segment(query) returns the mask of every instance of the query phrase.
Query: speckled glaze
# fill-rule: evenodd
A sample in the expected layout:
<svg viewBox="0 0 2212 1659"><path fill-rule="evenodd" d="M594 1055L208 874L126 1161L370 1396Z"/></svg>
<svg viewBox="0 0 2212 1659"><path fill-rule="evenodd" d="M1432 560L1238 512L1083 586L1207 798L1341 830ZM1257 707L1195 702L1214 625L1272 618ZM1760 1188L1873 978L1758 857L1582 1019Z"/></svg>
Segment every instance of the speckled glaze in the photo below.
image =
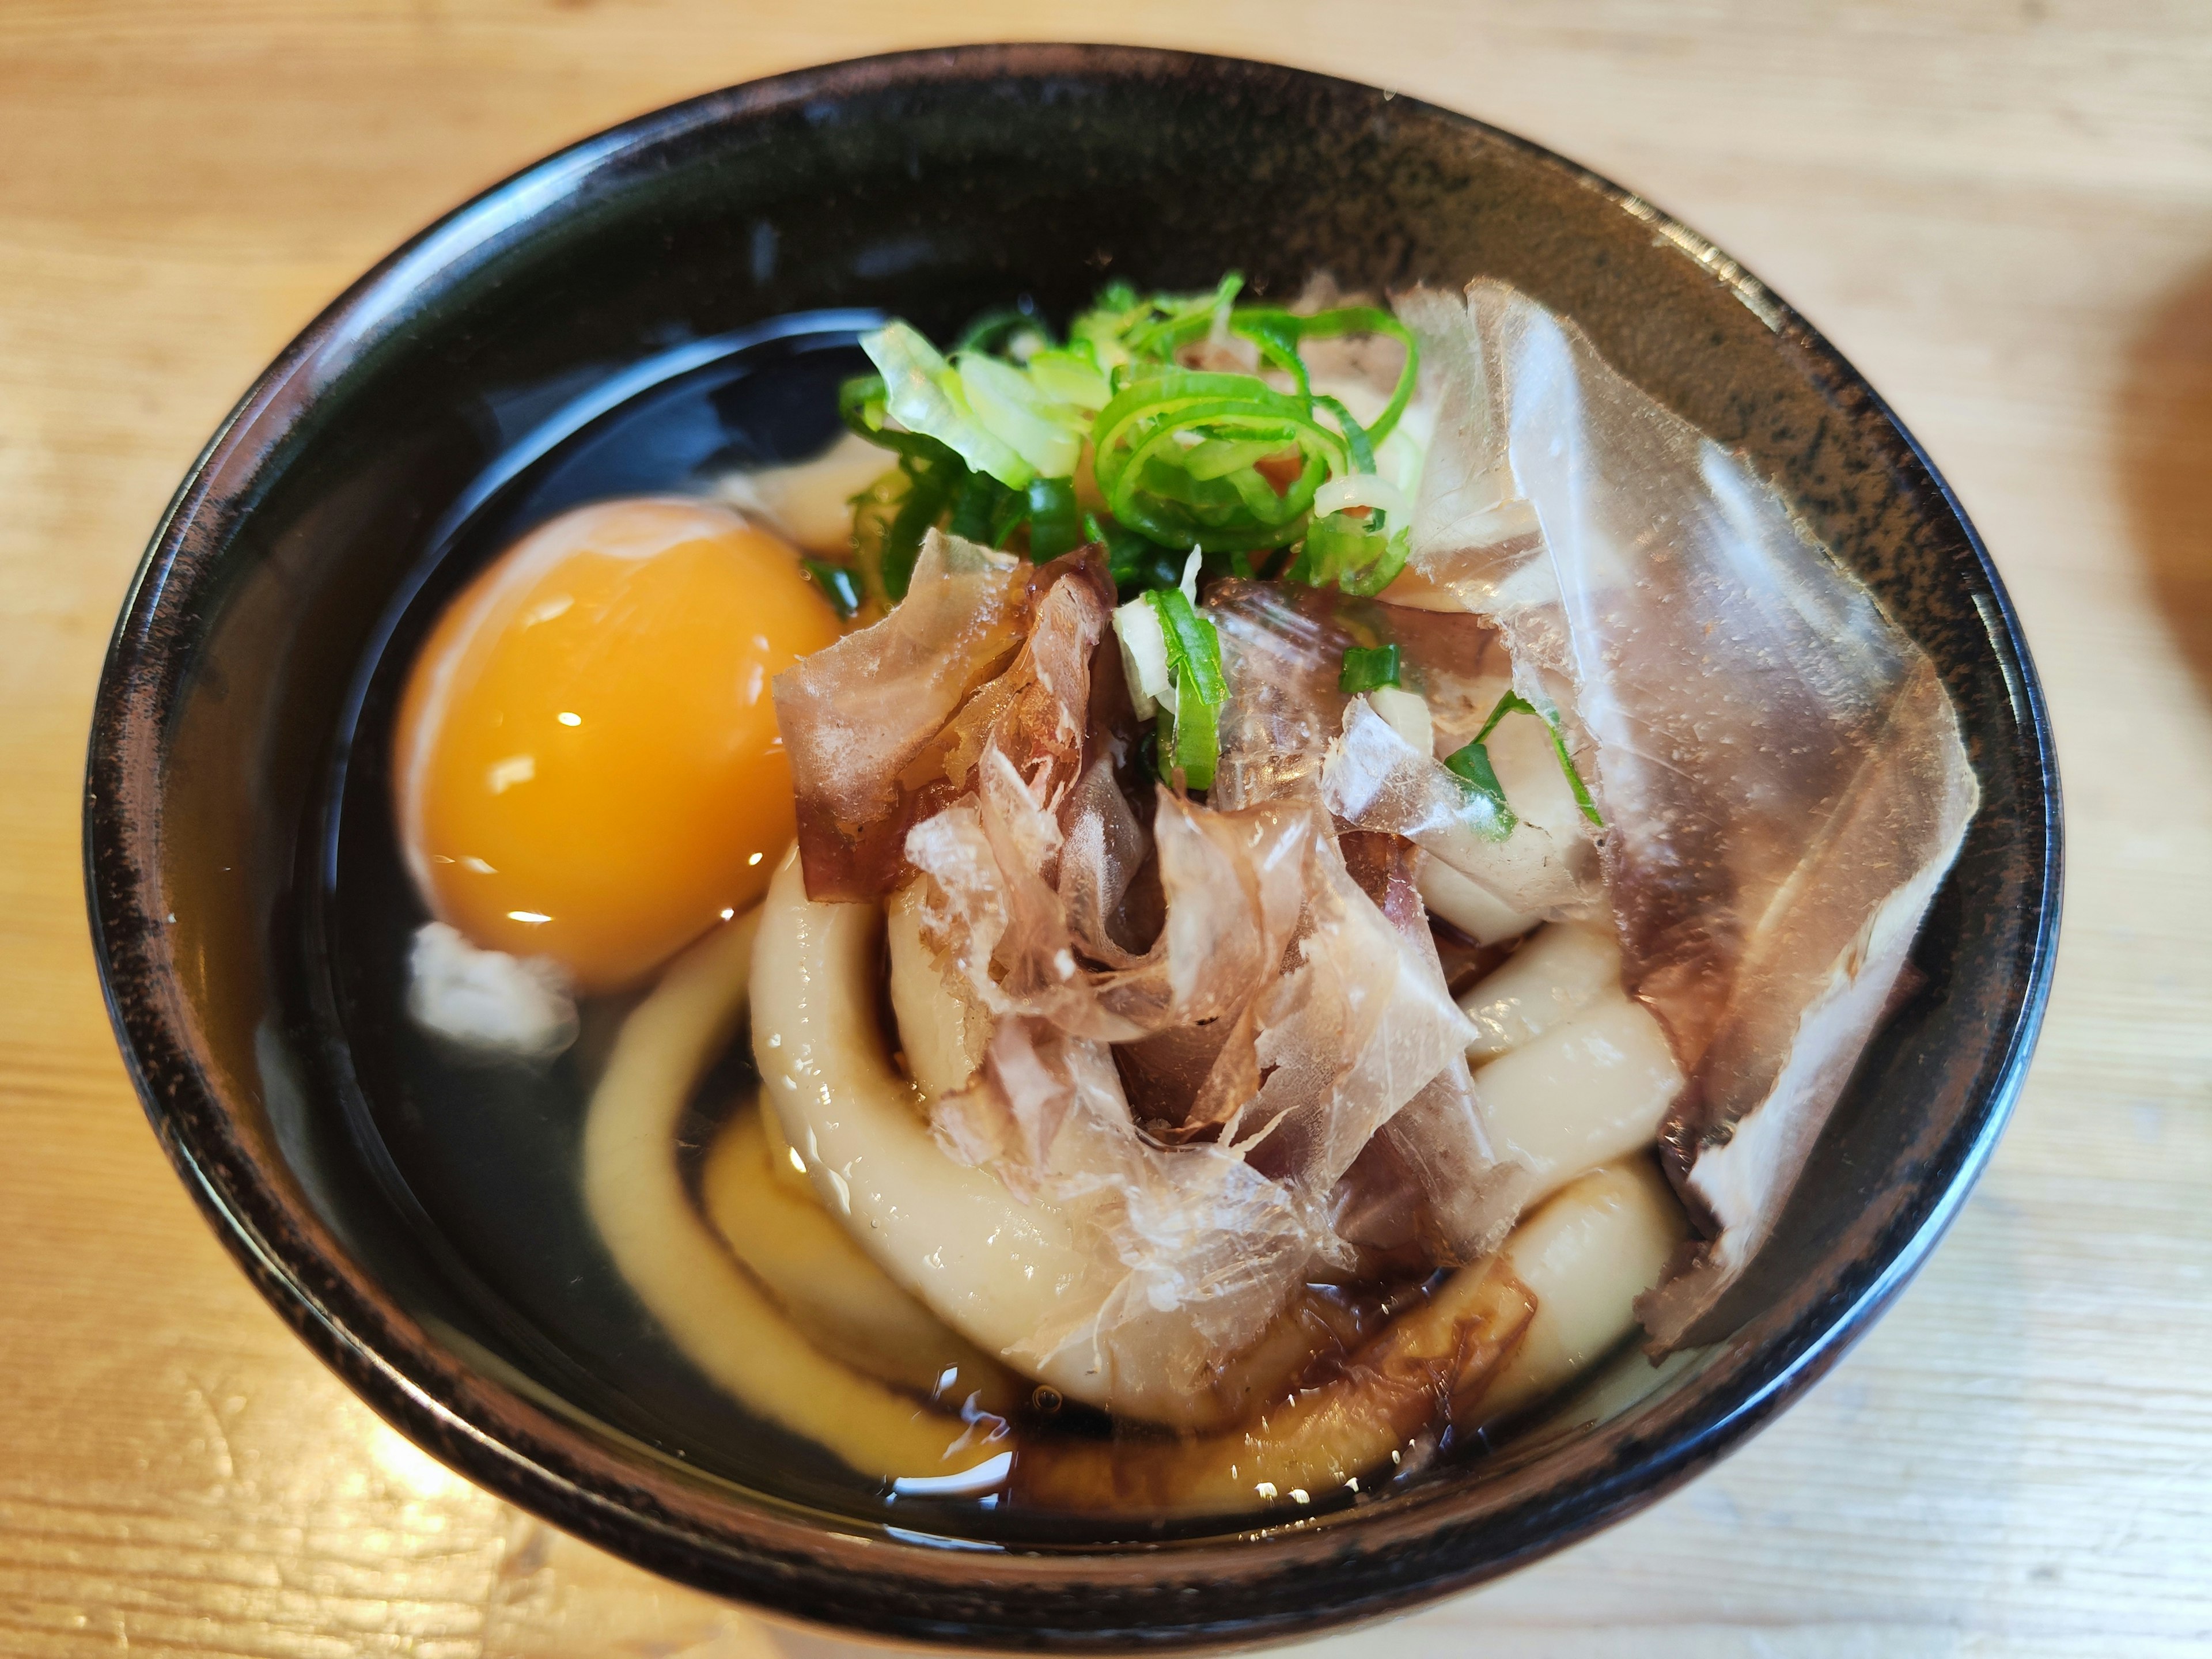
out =
<svg viewBox="0 0 2212 1659"><path fill-rule="evenodd" d="M85 830L92 921L117 1031L157 1134L219 1232L279 1313L378 1411L434 1455L511 1500L651 1569L792 1615L906 1638L1008 1647L1109 1649L1256 1643L1376 1616L1485 1580L1650 1503L1731 1449L1832 1364L1896 1294L1941 1236L1991 1151L2024 1072L2046 994L2060 897L2057 784L2038 683L1996 572L1942 480L1867 384L1804 322L1723 254L1636 197L1493 128L1362 86L1244 62L1114 48L1040 46L926 52L835 65L732 88L650 115L551 158L459 210L365 276L291 345L216 435L155 536L117 628L91 733ZM1741 1325L1667 1391L1585 1435L1431 1474L1384 1501L1267 1531L1107 1547L944 1549L756 1482L715 1477L601 1425L559 1364L456 1299L374 1188L324 1085L333 1030L312 996L321 792L377 621L510 438L514 409L615 380L637 361L798 309L884 307L938 332L1018 290L1066 309L1114 273L1164 287L1207 285L1231 266L1279 295L1319 269L1356 288L1502 276L1576 320L1626 374L1752 459L1942 665L1981 779L1984 804L1915 953L1928 983L1875 1043L1740 1304Z"/></svg>

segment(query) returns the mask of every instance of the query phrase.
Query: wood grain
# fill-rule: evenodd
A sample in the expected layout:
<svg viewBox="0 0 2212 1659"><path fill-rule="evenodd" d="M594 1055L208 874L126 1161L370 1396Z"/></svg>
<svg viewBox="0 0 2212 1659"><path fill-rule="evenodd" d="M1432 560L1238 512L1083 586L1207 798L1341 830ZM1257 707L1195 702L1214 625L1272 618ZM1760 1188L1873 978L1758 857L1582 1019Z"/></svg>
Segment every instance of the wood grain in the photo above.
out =
<svg viewBox="0 0 2212 1659"><path fill-rule="evenodd" d="M1380 82L1489 117L1626 181L1715 237L1813 318L1882 388L1960 490L2010 581L2051 694L2068 790L2070 898L2056 1001L2018 1120L1955 1232L1896 1310L1834 1376L1736 1459L1636 1521L1486 1591L1317 1650L1346 1656L2165 1654L2212 1652L2212 15L2200 4L1886 0L1767 7L1726 3L1131 4L1113 9L1003 0L799 7L640 0L591 3L12 0L0 12L0 1653L299 1656L833 1656L845 1646L674 1589L542 1528L439 1469L376 1423L276 1323L208 1236L146 1132L108 1035L89 959L78 884L76 787L99 656L131 569L172 487L229 404L295 328L375 256L466 193L556 145L670 98L805 62L960 38L1122 38L1271 57Z"/></svg>

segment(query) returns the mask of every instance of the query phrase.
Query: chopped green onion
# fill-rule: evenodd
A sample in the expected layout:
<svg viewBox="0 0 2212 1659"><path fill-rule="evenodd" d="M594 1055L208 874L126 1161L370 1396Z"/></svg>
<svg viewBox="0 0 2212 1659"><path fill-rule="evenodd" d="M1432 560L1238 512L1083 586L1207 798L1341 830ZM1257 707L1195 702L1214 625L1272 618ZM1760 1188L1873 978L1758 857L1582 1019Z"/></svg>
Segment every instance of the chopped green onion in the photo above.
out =
<svg viewBox="0 0 2212 1659"><path fill-rule="evenodd" d="M1340 307L1309 316L1290 315L1300 340L1376 333L1399 341L1406 356L1390 399L1364 434L1372 444L1379 447L1395 428L1413 397L1418 383L1418 348L1412 332L1395 315L1376 307Z"/></svg>
<svg viewBox="0 0 2212 1659"><path fill-rule="evenodd" d="M1236 305L1243 279L1231 271L1211 292L1170 296L1112 283L1058 343L1027 304L979 316L945 356L908 325L894 321L860 342L878 371L841 387L838 413L849 428L898 455L905 488L872 489L854 525L866 598L893 604L902 592L924 531L949 516L957 533L1002 545L1026 522L1033 556L1048 560L1079 544L1073 482L1087 446L1112 527L1103 534L1116 586L1144 592L1175 580L1175 554L1203 548L1212 571L1273 572L1297 548L1292 576L1360 594L1378 593L1405 564L1407 542L1399 498L1378 499L1371 484L1347 496L1348 480L1375 474L1376 446L1395 429L1417 380L1413 336L1392 315L1372 307L1346 307L1305 317L1273 306ZM1407 358L1390 400L1371 427L1364 427L1337 398L1315 394L1302 343L1356 333L1384 333L1405 344ZM1291 389L1279 392L1259 374L1186 370L1176 356L1185 347L1225 334L1251 342L1267 371L1288 377ZM1339 515L1316 498L1326 484L1343 505L1388 510Z"/></svg>
<svg viewBox="0 0 2212 1659"><path fill-rule="evenodd" d="M1226 698L1217 625L1209 618L1201 616L1179 587L1164 587L1153 590L1146 596L1159 616L1171 665L1176 672L1180 696L1184 687L1194 687L1200 698L1218 705Z"/></svg>
<svg viewBox="0 0 2212 1659"><path fill-rule="evenodd" d="M1382 514L1358 516L1342 513L1316 518L1310 526L1305 543L1286 574L1286 579L1319 587L1335 586L1348 594L1369 598L1382 592L1406 566L1409 541L1407 532L1384 530Z"/></svg>
<svg viewBox="0 0 2212 1659"><path fill-rule="evenodd" d="M1418 384L1418 348L1410 330L1392 313L1374 307L1343 307L1309 315L1263 306L1231 309L1221 321L1227 332L1251 341L1270 365L1291 375L1300 399L1310 399L1310 380L1299 349L1304 340L1364 333L1381 334L1401 342L1407 357L1391 398L1365 436L1378 447L1396 426ZM1150 324L1122 324L1131 356L1171 360L1174 350L1211 334L1221 311L1242 284L1233 272L1215 293L1167 311L1164 301L1149 302L1166 312ZM1093 313L1079 320L1073 332L1084 333L1087 320L1093 331L1104 331Z"/></svg>
<svg viewBox="0 0 2212 1659"><path fill-rule="evenodd" d="M1411 503L1395 483L1376 473L1357 473L1333 480L1316 495L1316 514L1347 513L1358 509L1395 515L1401 523L1410 521L1413 513Z"/></svg>
<svg viewBox="0 0 2212 1659"><path fill-rule="evenodd" d="M1006 518L1009 503L1013 503L1017 512L1026 507L1026 491L1014 491L988 473L969 472L953 502L950 533L974 542L996 545L1002 534L1011 534L1012 525Z"/></svg>
<svg viewBox="0 0 2212 1659"><path fill-rule="evenodd" d="M950 355L957 356L962 352L1001 350L1018 358L1022 355L1018 347L1025 337L1035 341L1039 349L1051 347L1049 332L1029 304L990 308L971 320L955 341Z"/></svg>
<svg viewBox="0 0 2212 1659"><path fill-rule="evenodd" d="M1516 692L1509 690L1493 708L1478 732L1475 741L1479 743L1486 739L1505 715L1511 713L1524 712L1534 714L1538 713L1535 708Z"/></svg>
<svg viewBox="0 0 2212 1659"><path fill-rule="evenodd" d="M1226 696L1217 628L1211 619L1200 617L1180 587L1162 587L1145 594L1160 621L1176 690L1176 707L1172 714L1162 710L1160 752L1162 777L1171 781L1178 772L1184 788L1204 790L1212 784L1218 753L1218 716Z"/></svg>
<svg viewBox="0 0 2212 1659"><path fill-rule="evenodd" d="M1481 788L1481 782L1457 763L1468 757L1469 767L1478 766L1489 781L1486 793L1494 792L1496 804L1503 809L1504 798L1488 760L1485 741L1504 717L1510 713L1524 713L1540 718L1547 726L1556 757L1582 813L1591 823L1602 829L1605 822L1571 756L1557 711L1541 708L1510 690L1499 699L1474 740L1445 763L1447 767Z"/></svg>
<svg viewBox="0 0 2212 1659"><path fill-rule="evenodd" d="M1603 829L1604 820L1571 757L1556 709L1540 708L1516 693L1508 691L1489 716L1477 738L1485 738L1507 712L1525 712L1542 718L1549 730L1555 756L1582 813L1592 824Z"/></svg>
<svg viewBox="0 0 2212 1659"><path fill-rule="evenodd" d="M1300 321L1291 313L1274 309L1247 311L1231 325L1237 333L1253 342L1269 362L1291 375L1301 395L1310 396L1310 376L1299 350Z"/></svg>
<svg viewBox="0 0 2212 1659"><path fill-rule="evenodd" d="M1075 550L1085 542L1073 480L1041 478L1030 484L1027 497L1027 518L1030 532L1030 554L1033 562L1042 563Z"/></svg>
<svg viewBox="0 0 2212 1659"><path fill-rule="evenodd" d="M1117 281L1102 291L1091 309L1078 316L1070 325L1070 348L1088 350L1094 363L1107 374L1131 361L1125 340L1130 330L1152 313L1154 301L1139 300L1133 286Z"/></svg>
<svg viewBox="0 0 2212 1659"><path fill-rule="evenodd" d="M1211 788L1218 759L1218 711L1214 706L1193 697L1171 712L1163 705L1154 718L1160 780L1191 791Z"/></svg>
<svg viewBox="0 0 2212 1659"><path fill-rule="evenodd" d="M1005 549L1016 533L1029 520L1029 503L1026 491L1009 491L993 511L988 529L988 544L995 549Z"/></svg>
<svg viewBox="0 0 2212 1659"><path fill-rule="evenodd" d="M1151 356L1166 359L1176 346L1211 332L1217 324L1228 320L1231 307L1244 280L1239 272L1226 273L1212 292L1175 301L1163 295L1153 296L1144 307L1153 315L1127 329L1124 345L1133 359Z"/></svg>
<svg viewBox="0 0 2212 1659"><path fill-rule="evenodd" d="M1076 471L1089 421L1085 413L1047 397L1022 368L985 354L966 351L953 359L959 387L976 422L1013 450L1037 477L1068 477ZM1024 488L1029 478L1009 476L995 467L987 467L1012 488Z"/></svg>
<svg viewBox="0 0 2212 1659"><path fill-rule="evenodd" d="M813 557L804 557L801 561L802 567L817 586L822 590L841 620L849 619L861 606L861 596L857 573L846 567Z"/></svg>
<svg viewBox="0 0 2212 1659"><path fill-rule="evenodd" d="M1176 701L1173 670L1169 659L1165 634L1158 611L1141 595L1115 608L1110 619L1119 648L1124 679L1133 711L1140 720L1150 720L1156 704L1172 708Z"/></svg>
<svg viewBox="0 0 2212 1659"><path fill-rule="evenodd" d="M864 375L848 380L840 386L838 412L847 428L898 456L898 467L854 498L854 546L866 596L887 608L904 597L923 537L961 493L969 476L966 464L947 445L927 434L886 426L888 395L882 375Z"/></svg>
<svg viewBox="0 0 2212 1659"><path fill-rule="evenodd" d="M849 429L872 443L901 455L935 461L958 461L958 457L942 442L926 434L886 426L887 395L884 380L879 374L849 378L840 386L838 412L842 422Z"/></svg>
<svg viewBox="0 0 2212 1659"><path fill-rule="evenodd" d="M1357 694L1401 685L1401 647L1396 642L1374 647L1348 647L1342 655L1338 690L1347 694Z"/></svg>
<svg viewBox="0 0 2212 1659"><path fill-rule="evenodd" d="M1331 473L1346 470L1349 458L1343 436L1315 419L1304 400L1271 390L1254 376L1159 368L1134 378L1099 415L1093 429L1093 458L1099 486L1115 518L1164 545L1206 548L1218 552L1272 549L1295 539L1316 491ZM1253 445L1257 451L1223 477L1195 477L1189 462L1209 441ZM1280 496L1250 461L1296 448L1304 458L1299 476Z"/></svg>
<svg viewBox="0 0 2212 1659"><path fill-rule="evenodd" d="M883 574L887 596L892 603L904 598L923 539L960 494L970 476L957 458L948 457L945 462L922 471L910 459L905 468L915 483L892 525L884 552Z"/></svg>
<svg viewBox="0 0 2212 1659"><path fill-rule="evenodd" d="M1031 356L1024 366L1033 382L1049 398L1085 410L1101 409L1112 397L1112 386L1107 372L1099 362L1091 341L1075 341L1067 347L1042 349Z"/></svg>
<svg viewBox="0 0 2212 1659"><path fill-rule="evenodd" d="M1037 466L970 404L969 378L950 363L917 331L904 322L894 321L883 329L862 337L860 343L881 374L885 387L884 410L909 431L934 438L957 453L972 470L989 474L1010 488L1023 489L1037 473ZM1033 441L1037 434L1024 426L1018 435ZM1019 372L1000 364L1011 376Z"/></svg>
<svg viewBox="0 0 2212 1659"><path fill-rule="evenodd" d="M1346 593L1358 597L1374 597L1382 593L1403 570L1409 555L1409 533L1403 529L1387 532L1378 529L1367 537L1368 558L1362 567L1339 577L1338 586Z"/></svg>
<svg viewBox="0 0 2212 1659"><path fill-rule="evenodd" d="M1481 827L1485 834L1496 840L1504 840L1516 826L1519 820L1510 806L1482 740L1478 738L1446 758L1443 764L1480 798L1488 803L1490 811Z"/></svg>
<svg viewBox="0 0 2212 1659"><path fill-rule="evenodd" d="M901 509L915 483L902 466L892 468L849 500L854 511L851 536L854 566L860 574L865 598L886 608L893 602L885 579L886 551Z"/></svg>
<svg viewBox="0 0 2212 1659"><path fill-rule="evenodd" d="M854 498L853 547L865 597L887 609L904 597L927 530L938 524L969 477L959 459L936 445L937 459L923 453L902 454L898 465Z"/></svg>
<svg viewBox="0 0 2212 1659"><path fill-rule="evenodd" d="M1372 475L1376 471L1375 452L1370 438L1342 403L1333 396L1322 395L1313 398L1315 404L1333 415L1346 441L1351 461L1351 471Z"/></svg>
<svg viewBox="0 0 2212 1659"><path fill-rule="evenodd" d="M1089 540L1103 543L1109 550L1109 569L1119 593L1133 595L1153 588L1177 585L1186 555L1158 544L1109 519L1103 521L1094 514L1085 514L1084 521Z"/></svg>

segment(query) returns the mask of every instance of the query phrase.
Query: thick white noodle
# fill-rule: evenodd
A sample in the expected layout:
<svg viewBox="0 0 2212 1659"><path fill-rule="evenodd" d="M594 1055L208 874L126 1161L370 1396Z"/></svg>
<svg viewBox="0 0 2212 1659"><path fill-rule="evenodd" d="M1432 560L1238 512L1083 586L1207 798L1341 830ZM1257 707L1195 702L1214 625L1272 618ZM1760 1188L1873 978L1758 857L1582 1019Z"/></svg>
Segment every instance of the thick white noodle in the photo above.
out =
<svg viewBox="0 0 2212 1659"><path fill-rule="evenodd" d="M1690 1233L1686 1220L1670 1188L1649 1157L1634 1157L1591 1171L1573 1182L1516 1227L1503 1252L1510 1267L1534 1295L1538 1309L1502 1371L1490 1384L1481 1401L1485 1420L1497 1423L1567 1388L1636 1329L1635 1299L1658 1281L1674 1252Z"/></svg>
<svg viewBox="0 0 2212 1659"><path fill-rule="evenodd" d="M885 905L890 998L908 1072L928 1100L935 1101L969 1083L979 1071L988 1036L986 1012L954 994L943 963L930 951L921 933L921 881L908 883L891 896Z"/></svg>
<svg viewBox="0 0 2212 1659"><path fill-rule="evenodd" d="M1545 927L1504 963L1457 1000L1482 1035L1468 1050L1470 1060L1478 1064L1521 1046L1610 993L1620 992L1621 955L1609 926L1561 922Z"/></svg>
<svg viewBox="0 0 2212 1659"><path fill-rule="evenodd" d="M894 1067L875 1014L884 915L878 906L810 902L795 853L780 866L765 902L753 980L755 1048L767 1099L829 1210L891 1277L986 1353L1003 1356L1053 1321L1062 1301L1090 1282L1096 1267L1063 1212L1048 1200L1018 1202L992 1172L953 1163L931 1135L920 1090ZM1104 1406L1133 1416L1174 1425L1216 1410L1214 1401L1156 1376L1108 1376L1096 1352L1079 1345L1027 1370L1073 1399Z"/></svg>
<svg viewBox="0 0 2212 1659"><path fill-rule="evenodd" d="M758 909L714 932L676 961L624 1024L587 1110L581 1171L587 1210L623 1276L684 1353L746 1407L823 1446L864 1475L933 1479L981 1471L1005 1449L968 1425L857 1374L811 1346L739 1267L689 1200L677 1163L677 1128L700 1077L729 1042L745 1012Z"/></svg>
<svg viewBox="0 0 2212 1659"><path fill-rule="evenodd" d="M1661 1122L1682 1086L1683 1078L1656 1018L1615 988L1601 994L1582 1011L1475 1072L1473 1091L1501 1153L1528 1170L1527 1201L1534 1203L1589 1169L1631 1156L1652 1146Z"/></svg>

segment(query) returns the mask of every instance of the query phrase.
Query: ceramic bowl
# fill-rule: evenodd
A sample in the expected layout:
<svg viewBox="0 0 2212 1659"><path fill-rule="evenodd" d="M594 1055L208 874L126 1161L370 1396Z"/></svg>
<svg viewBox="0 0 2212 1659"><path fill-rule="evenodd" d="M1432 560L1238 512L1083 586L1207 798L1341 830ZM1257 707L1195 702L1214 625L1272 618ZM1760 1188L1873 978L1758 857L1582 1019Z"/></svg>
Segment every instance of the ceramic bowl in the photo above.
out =
<svg viewBox="0 0 2212 1659"><path fill-rule="evenodd" d="M2038 682L2003 591L1976 534L1926 458L1864 380L1802 319L1711 244L1633 195L1510 135L1404 96L1252 62L1106 47L1030 46L921 52L808 70L695 99L587 140L489 190L398 251L343 295L262 375L184 482L129 594L99 688L85 823L91 916L115 1027L157 1134L240 1264L304 1340L403 1433L495 1493L652 1570L785 1613L908 1639L1059 1649L1215 1644L1279 1638L1376 1615L1483 1581L1649 1504L1737 1445L1838 1359L1935 1246L1988 1157L2022 1077L2047 988L2059 894L2058 790ZM349 765L410 617L466 574L502 530L551 508L532 468L672 385L744 401L744 365L820 351L825 375L870 315L892 310L937 334L1018 293L1063 315L1115 275L1167 289L1206 286L1227 268L1281 295L1318 270L1369 290L1502 276L1576 321L1619 368L1771 478L1939 665L1962 718L1984 803L1914 953L1924 985L1875 1042L1737 1307L1736 1328L1642 1401L1574 1433L1437 1465L1377 1498L1292 1524L1131 1537L953 1538L854 1503L773 1431L732 1432L726 1402L640 1396L605 1370L651 1334L512 1288L547 1251L600 1273L560 1205L520 1203L564 1171L501 1171L498 1113L538 1109L525 1097L448 1102L415 1088L388 1027L344 1012L380 946L337 915ZM662 471L710 463L717 434L677 420L650 450ZM459 1192L419 1174L426 1137L451 1133L441 1167L487 1172Z"/></svg>

